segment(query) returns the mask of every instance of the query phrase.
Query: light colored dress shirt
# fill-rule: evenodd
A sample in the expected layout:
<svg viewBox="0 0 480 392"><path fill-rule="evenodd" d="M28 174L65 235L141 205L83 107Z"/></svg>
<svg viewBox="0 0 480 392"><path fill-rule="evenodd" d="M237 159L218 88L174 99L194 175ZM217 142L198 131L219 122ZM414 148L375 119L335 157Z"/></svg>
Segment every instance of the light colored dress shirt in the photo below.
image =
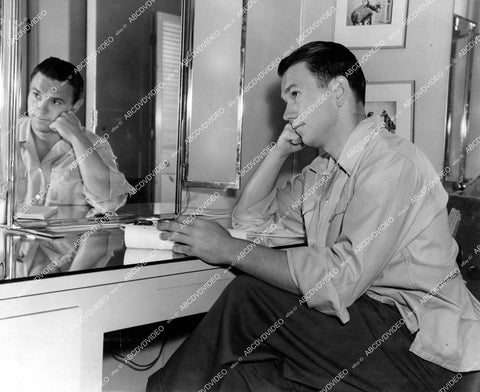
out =
<svg viewBox="0 0 480 392"><path fill-rule="evenodd" d="M292 278L309 307L330 315L336 315L344 324L349 321L348 307L364 294L383 303L396 306L409 330L416 335L410 351L423 358L453 371L480 370L480 304L467 289L456 264L457 246L448 229L446 205L448 196L441 183L442 173L437 174L424 154L407 140L387 132L378 118L367 118L358 125L349 138L337 163L326 154L317 158L299 174L294 176L283 186L275 189L262 200L251 206L243 215L234 209L232 219L233 227L258 232L276 226L272 234L290 237L303 233L309 245L287 249L288 265Z"/></svg>
<svg viewBox="0 0 480 392"><path fill-rule="evenodd" d="M84 128L87 136L104 163L109 167L110 175L110 196L106 199L102 199L90 192L84 183L76 160L88 159L88 156L82 157L76 157L70 144L62 139L57 142L40 162L36 149L32 133L29 119L25 118L19 122L18 135L16 190L17 210L22 206L33 202L37 205L54 206L77 206L80 210L85 206L93 207L90 214L100 212L114 211L125 204L128 192L133 189L124 176L117 168L116 159L108 142Z"/></svg>

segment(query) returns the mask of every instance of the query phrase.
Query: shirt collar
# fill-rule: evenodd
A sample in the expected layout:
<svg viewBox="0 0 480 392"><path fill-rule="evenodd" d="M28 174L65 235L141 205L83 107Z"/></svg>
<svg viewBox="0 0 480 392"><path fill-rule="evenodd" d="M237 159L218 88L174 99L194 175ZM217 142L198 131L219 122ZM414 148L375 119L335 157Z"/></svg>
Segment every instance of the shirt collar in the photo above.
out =
<svg viewBox="0 0 480 392"><path fill-rule="evenodd" d="M338 165L350 176L355 165L361 155L361 153L370 140L377 135L380 130L386 128L380 116L372 116L363 120L358 124L349 137L343 149L338 161ZM305 169L310 170L316 173L323 173L327 171L327 167L332 160L328 153L325 152L313 160Z"/></svg>
<svg viewBox="0 0 480 392"><path fill-rule="evenodd" d="M30 118L27 117L20 120L18 126L18 141L21 142L26 142L30 140L31 139L33 139L29 131L30 129L31 124L30 122Z"/></svg>
<svg viewBox="0 0 480 392"><path fill-rule="evenodd" d="M361 121L352 132L347 141L338 160L338 163L346 173L350 176L355 165L360 158L367 144L383 129L385 129L385 125L380 116L371 116Z"/></svg>
<svg viewBox="0 0 480 392"><path fill-rule="evenodd" d="M326 171L330 157L328 153L324 152L321 154L312 161L309 165L304 168L304 171L309 170L315 173L323 173Z"/></svg>
<svg viewBox="0 0 480 392"><path fill-rule="evenodd" d="M31 119L27 117L19 121L18 130L18 139L19 143L26 143L22 145L29 150L33 149L36 154L36 148L31 129ZM70 144L61 138L52 148L50 152L49 151L46 157L48 161L49 160L54 159L64 155L66 153L70 152L71 148Z"/></svg>

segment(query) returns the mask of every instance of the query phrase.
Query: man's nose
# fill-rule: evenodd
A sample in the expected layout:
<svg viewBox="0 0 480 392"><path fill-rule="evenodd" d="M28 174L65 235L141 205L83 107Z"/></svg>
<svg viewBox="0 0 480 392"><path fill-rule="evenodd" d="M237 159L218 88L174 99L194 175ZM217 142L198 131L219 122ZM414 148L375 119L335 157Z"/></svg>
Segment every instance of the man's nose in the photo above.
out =
<svg viewBox="0 0 480 392"><path fill-rule="evenodd" d="M294 105L287 103L283 116L283 119L286 121L293 121L298 115L297 111L294 106Z"/></svg>
<svg viewBox="0 0 480 392"><path fill-rule="evenodd" d="M48 112L48 100L44 99L42 99L34 103L34 106L37 111L41 113L45 113Z"/></svg>

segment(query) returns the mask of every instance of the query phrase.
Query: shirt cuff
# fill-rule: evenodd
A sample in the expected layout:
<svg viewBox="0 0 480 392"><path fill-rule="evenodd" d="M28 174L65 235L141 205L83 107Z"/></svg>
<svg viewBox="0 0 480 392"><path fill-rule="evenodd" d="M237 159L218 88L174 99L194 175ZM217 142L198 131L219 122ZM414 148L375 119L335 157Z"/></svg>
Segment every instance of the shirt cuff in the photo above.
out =
<svg viewBox="0 0 480 392"><path fill-rule="evenodd" d="M240 214L237 211L237 207L236 205L232 212L232 227L236 229L242 229L251 232L262 232L271 225L274 221L273 217L276 211L275 205L276 193L276 189L273 189L266 197L251 206L244 212Z"/></svg>
<svg viewBox="0 0 480 392"><path fill-rule="evenodd" d="M302 295L300 302L307 304L309 308L313 308L323 313L338 317L345 325L350 319L349 313L334 284L335 277L339 272L338 267L328 268L326 260L328 249L324 248L316 250L311 247L306 246L287 249L287 258L289 270L293 281Z"/></svg>
<svg viewBox="0 0 480 392"><path fill-rule="evenodd" d="M134 189L126 180L123 174L115 169L109 168L110 176L110 197L106 199L101 200L95 195L88 191L84 184L83 191L87 201L87 202L99 212L115 211L126 203L127 196L132 189Z"/></svg>

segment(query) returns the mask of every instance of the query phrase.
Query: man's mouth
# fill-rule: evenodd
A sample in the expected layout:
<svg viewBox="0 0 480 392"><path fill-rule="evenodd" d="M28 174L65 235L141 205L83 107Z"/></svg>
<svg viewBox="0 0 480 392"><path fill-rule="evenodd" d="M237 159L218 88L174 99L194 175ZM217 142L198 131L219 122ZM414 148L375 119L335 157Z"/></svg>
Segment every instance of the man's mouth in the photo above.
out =
<svg viewBox="0 0 480 392"><path fill-rule="evenodd" d="M305 124L302 122L293 121L291 124L292 127L295 132L297 132L297 129Z"/></svg>
<svg viewBox="0 0 480 392"><path fill-rule="evenodd" d="M49 122L50 121L49 119L45 119L37 116L35 115L31 116L37 120L45 122Z"/></svg>
<svg viewBox="0 0 480 392"><path fill-rule="evenodd" d="M304 125L306 125L302 122L298 122L300 123L292 123L292 128L297 135L302 139L302 135L299 131L300 128Z"/></svg>

